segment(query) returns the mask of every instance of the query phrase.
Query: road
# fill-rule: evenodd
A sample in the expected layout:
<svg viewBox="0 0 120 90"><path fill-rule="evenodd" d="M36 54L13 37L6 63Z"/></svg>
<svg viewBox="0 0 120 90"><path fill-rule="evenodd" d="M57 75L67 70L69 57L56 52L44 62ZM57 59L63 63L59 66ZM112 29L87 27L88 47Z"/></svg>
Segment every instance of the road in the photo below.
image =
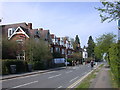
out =
<svg viewBox="0 0 120 90"><path fill-rule="evenodd" d="M13 89L16 88L53 88L57 89L62 88L66 88L72 84L83 76L87 74L87 73L91 71L91 69L90 64L86 64L88 65L81 65L72 67L68 67L65 69L57 70L49 72L38 74L28 76L16 78L5 80L2 81L2 88L7 88L7 90Z"/></svg>

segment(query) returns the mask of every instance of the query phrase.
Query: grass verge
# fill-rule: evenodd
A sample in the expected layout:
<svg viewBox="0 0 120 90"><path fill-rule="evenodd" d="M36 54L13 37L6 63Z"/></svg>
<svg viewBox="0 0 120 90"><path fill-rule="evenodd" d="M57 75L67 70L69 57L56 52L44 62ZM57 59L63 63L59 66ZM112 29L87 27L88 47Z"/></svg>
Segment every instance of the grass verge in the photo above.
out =
<svg viewBox="0 0 120 90"><path fill-rule="evenodd" d="M110 71L112 70L109 70L110 80L113 88L118 88L118 85L116 80L112 72Z"/></svg>
<svg viewBox="0 0 120 90"><path fill-rule="evenodd" d="M77 90L81 88L89 88L92 80L96 77L96 73L98 73L99 72L101 68L104 64L102 64L89 75L84 79L76 89Z"/></svg>

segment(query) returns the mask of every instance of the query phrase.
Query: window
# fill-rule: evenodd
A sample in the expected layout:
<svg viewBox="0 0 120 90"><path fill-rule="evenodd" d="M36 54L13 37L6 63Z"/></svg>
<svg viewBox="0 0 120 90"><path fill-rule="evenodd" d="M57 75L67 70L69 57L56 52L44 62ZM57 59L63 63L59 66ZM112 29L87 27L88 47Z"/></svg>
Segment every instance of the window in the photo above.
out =
<svg viewBox="0 0 120 90"><path fill-rule="evenodd" d="M53 48L50 48L51 53L53 53Z"/></svg>
<svg viewBox="0 0 120 90"><path fill-rule="evenodd" d="M9 37L14 33L15 29L13 28L9 28L8 31L8 37Z"/></svg>
<svg viewBox="0 0 120 90"><path fill-rule="evenodd" d="M68 51L68 55L72 54L71 53L71 51Z"/></svg>
<svg viewBox="0 0 120 90"><path fill-rule="evenodd" d="M62 50L62 54L65 54L65 50L63 48Z"/></svg>

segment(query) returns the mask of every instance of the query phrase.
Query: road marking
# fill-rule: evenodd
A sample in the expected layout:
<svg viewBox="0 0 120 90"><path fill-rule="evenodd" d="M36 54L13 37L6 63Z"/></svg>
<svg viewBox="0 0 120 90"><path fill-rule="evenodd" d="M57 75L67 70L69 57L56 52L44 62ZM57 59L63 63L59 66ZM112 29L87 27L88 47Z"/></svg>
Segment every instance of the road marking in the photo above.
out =
<svg viewBox="0 0 120 90"><path fill-rule="evenodd" d="M76 79L78 78L78 76L73 79L68 82L71 82Z"/></svg>
<svg viewBox="0 0 120 90"><path fill-rule="evenodd" d="M66 88L73 88L78 84L86 77L90 74L93 70L91 71L87 74L72 84L68 87Z"/></svg>
<svg viewBox="0 0 120 90"><path fill-rule="evenodd" d="M57 87L60 88L62 88L62 86Z"/></svg>
<svg viewBox="0 0 120 90"><path fill-rule="evenodd" d="M24 86L35 83L39 82L38 81L35 81L31 82L20 85L13 87L11 88L18 88Z"/></svg>
<svg viewBox="0 0 120 90"><path fill-rule="evenodd" d="M92 70L89 72L81 78L66 88L73 88L78 84L85 78L95 70ZM97 69L100 65L95 68Z"/></svg>
<svg viewBox="0 0 120 90"><path fill-rule="evenodd" d="M0 80L1 81L6 81L10 80L19 79L25 78L32 77L44 74L56 72L58 71L49 71L51 72L42 73L38 73L34 75L30 75L21 77L10 78L12 79Z"/></svg>
<svg viewBox="0 0 120 90"><path fill-rule="evenodd" d="M67 74L71 72L72 72L74 71L70 71L66 72Z"/></svg>
<svg viewBox="0 0 120 90"><path fill-rule="evenodd" d="M49 79L60 76L62 74L60 74L53 76L47 78Z"/></svg>
<svg viewBox="0 0 120 90"><path fill-rule="evenodd" d="M57 89L62 88L62 86L60 86L54 90L59 90Z"/></svg>
<svg viewBox="0 0 120 90"><path fill-rule="evenodd" d="M54 72L58 72L56 71L53 71L44 73L43 74L53 73Z"/></svg>

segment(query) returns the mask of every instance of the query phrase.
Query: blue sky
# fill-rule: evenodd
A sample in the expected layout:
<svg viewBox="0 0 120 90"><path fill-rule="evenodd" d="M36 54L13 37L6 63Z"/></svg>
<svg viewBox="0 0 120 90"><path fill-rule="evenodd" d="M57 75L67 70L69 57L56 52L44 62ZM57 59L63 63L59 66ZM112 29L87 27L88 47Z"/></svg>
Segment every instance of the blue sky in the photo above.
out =
<svg viewBox="0 0 120 90"><path fill-rule="evenodd" d="M102 34L112 32L115 34L119 33L118 32L117 27L117 22L115 21L108 23L107 22L101 23L100 17L99 16L99 12L93 7L100 7L102 3L98 2L15 2L5 2L7 3L2 3L2 8L0 7L2 9L2 13L0 15L3 19L3 24L14 23L29 22L33 23L33 28L40 28L49 29L50 31L50 33L54 33L55 35L59 37L68 36L72 38L75 38L76 35L80 35L79 36L81 42L81 46L87 45L88 38L91 34L95 42L95 38Z"/></svg>

